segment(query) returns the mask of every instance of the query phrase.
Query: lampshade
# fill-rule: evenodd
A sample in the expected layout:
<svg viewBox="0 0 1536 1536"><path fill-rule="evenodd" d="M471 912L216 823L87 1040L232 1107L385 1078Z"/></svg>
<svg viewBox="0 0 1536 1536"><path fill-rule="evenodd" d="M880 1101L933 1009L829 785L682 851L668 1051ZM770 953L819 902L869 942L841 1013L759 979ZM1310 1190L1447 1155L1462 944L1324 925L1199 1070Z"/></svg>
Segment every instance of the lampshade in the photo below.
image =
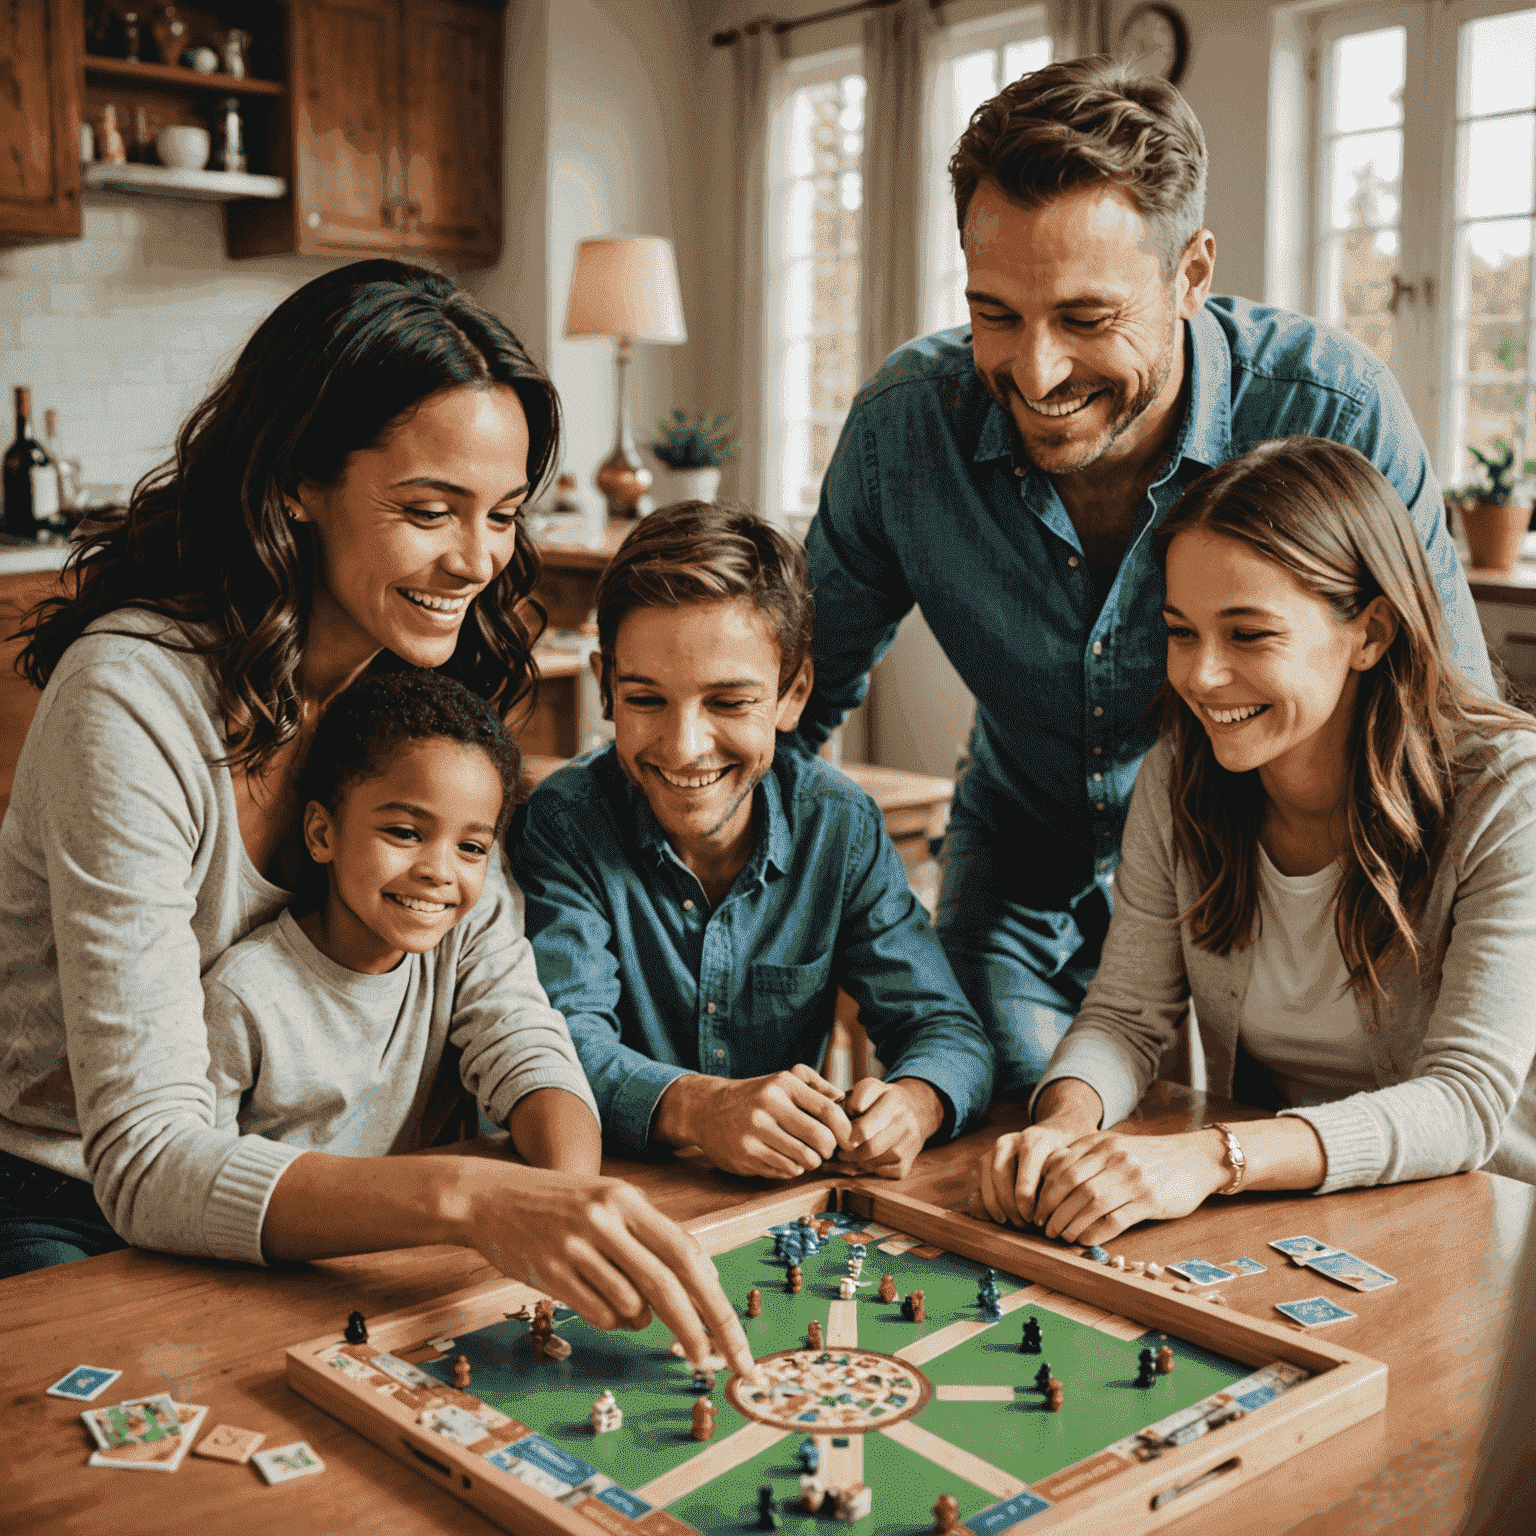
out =
<svg viewBox="0 0 1536 1536"><path fill-rule="evenodd" d="M633 340L678 344L687 341L672 245L667 238L642 236L625 239L603 238L580 241L573 267L564 335L568 337L591 336L627 337Z"/></svg>

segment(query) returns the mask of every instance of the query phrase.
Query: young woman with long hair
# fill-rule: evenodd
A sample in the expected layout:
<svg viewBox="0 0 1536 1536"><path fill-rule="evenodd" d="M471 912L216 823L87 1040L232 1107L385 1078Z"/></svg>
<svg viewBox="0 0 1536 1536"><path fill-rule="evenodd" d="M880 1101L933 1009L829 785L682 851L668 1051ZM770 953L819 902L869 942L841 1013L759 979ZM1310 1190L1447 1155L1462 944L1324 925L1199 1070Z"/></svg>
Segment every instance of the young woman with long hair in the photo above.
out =
<svg viewBox="0 0 1536 1536"><path fill-rule="evenodd" d="M982 1202L993 1219L1039 1224L1074 1243L1102 1243L1138 1220L1185 1215L1211 1194L1244 1188L1334 1190L1485 1168L1536 1183L1536 1008L1536 719L1475 689L1453 664L1436 590L1410 516L1382 474L1354 448L1300 436L1266 444L1203 474L1154 533L1165 576L1168 650L1163 732L1136 777L1103 962L1036 1095L1032 1127L1002 1139L981 1164ZM1267 1102L1276 1118L1155 1138L1110 1132L1138 1102L1192 1000L1214 1093Z"/></svg>
<svg viewBox="0 0 1536 1536"><path fill-rule="evenodd" d="M0 834L0 1273L20 1272L125 1244L262 1263L454 1241L563 1298L602 1327L659 1313L700 1357L708 1322L729 1354L745 1361L745 1341L703 1251L627 1186L598 1178L600 1133L568 1034L539 987L515 894L494 857L475 921L476 1038L435 1038L422 1070L418 1144L432 1138L438 1068L461 1079L535 1167L477 1158L347 1157L215 1125L200 977L229 947L282 910L307 866L296 787L307 744L329 702L368 669L438 668L507 713L534 681L527 602L540 567L520 509L558 461L559 405L552 386L506 326L441 274L386 259L333 270L291 295L260 325L226 376L185 423L172 459L137 485L125 513L84 540L66 567L64 590L32 616L21 667L42 690ZM531 1066L523 1024L554 1044Z"/></svg>

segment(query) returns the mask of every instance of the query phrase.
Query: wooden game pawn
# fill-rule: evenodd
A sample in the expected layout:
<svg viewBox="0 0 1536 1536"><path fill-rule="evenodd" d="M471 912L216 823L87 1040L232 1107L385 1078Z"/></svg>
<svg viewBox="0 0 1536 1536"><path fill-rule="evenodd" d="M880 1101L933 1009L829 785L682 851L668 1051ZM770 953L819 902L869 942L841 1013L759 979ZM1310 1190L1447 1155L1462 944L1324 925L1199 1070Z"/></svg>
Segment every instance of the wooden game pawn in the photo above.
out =
<svg viewBox="0 0 1536 1536"><path fill-rule="evenodd" d="M953 1495L946 1493L940 1495L933 1508L935 1536L948 1536L957 1527L959 1514L958 1503Z"/></svg>
<svg viewBox="0 0 1536 1536"><path fill-rule="evenodd" d="M883 1274L881 1280L877 1294L882 1303L889 1304L897 1299L897 1293L893 1277L889 1274Z"/></svg>
<svg viewBox="0 0 1536 1536"><path fill-rule="evenodd" d="M821 1510L826 1496L826 1490L819 1477L810 1473L802 1473L799 1485L801 1507L808 1513L815 1514Z"/></svg>
<svg viewBox="0 0 1536 1536"><path fill-rule="evenodd" d="M1175 1358L1170 1346L1165 1344L1158 1349L1155 1358L1155 1369L1158 1374L1170 1374L1174 1371Z"/></svg>
<svg viewBox="0 0 1536 1536"><path fill-rule="evenodd" d="M1047 1409L1052 1412L1060 1411L1064 1402L1064 1387L1059 1380L1052 1378L1047 1385L1045 1400Z"/></svg>
<svg viewBox="0 0 1536 1536"><path fill-rule="evenodd" d="M456 1358L452 1373L452 1384L456 1390L467 1392L471 1384L471 1370L466 1354L460 1353Z"/></svg>
<svg viewBox="0 0 1536 1536"><path fill-rule="evenodd" d="M823 1348L823 1339L822 1326L819 1320L813 1319L808 1326L807 1332L808 1344L810 1348L818 1350Z"/></svg>
<svg viewBox="0 0 1536 1536"><path fill-rule="evenodd" d="M762 1309L761 1302L761 1292L759 1288L753 1287L748 1291L747 1306L747 1317L756 1318L761 1316Z"/></svg>
<svg viewBox="0 0 1536 1536"><path fill-rule="evenodd" d="M912 1309L912 1322L921 1323L926 1321L925 1302L925 1292L920 1289L911 1293Z"/></svg>
<svg viewBox="0 0 1536 1536"><path fill-rule="evenodd" d="M693 1440L702 1442L711 1440L713 1435L717 1410L709 1397L704 1396L696 1399L692 1409L690 1434Z"/></svg>

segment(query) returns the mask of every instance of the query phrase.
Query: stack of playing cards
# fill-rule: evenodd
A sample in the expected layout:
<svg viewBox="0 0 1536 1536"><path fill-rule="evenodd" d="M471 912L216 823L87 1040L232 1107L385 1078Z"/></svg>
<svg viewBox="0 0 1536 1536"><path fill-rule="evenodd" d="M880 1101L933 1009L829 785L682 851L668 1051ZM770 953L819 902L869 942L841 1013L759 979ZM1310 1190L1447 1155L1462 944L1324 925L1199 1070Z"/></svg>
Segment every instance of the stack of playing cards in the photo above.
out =
<svg viewBox="0 0 1536 1536"><path fill-rule="evenodd" d="M90 1409L81 1416L100 1448L89 1457L89 1466L176 1471L208 1412L206 1406L177 1404L165 1392L147 1398L133 1399L108 1407Z"/></svg>
<svg viewBox="0 0 1536 1536"><path fill-rule="evenodd" d="M1373 1291L1396 1283L1396 1278L1348 1252L1303 1235L1271 1241L1270 1245L1302 1265L1359 1292ZM1351 1318L1356 1315L1320 1296L1296 1302L1276 1304L1277 1310L1304 1326L1314 1327Z"/></svg>

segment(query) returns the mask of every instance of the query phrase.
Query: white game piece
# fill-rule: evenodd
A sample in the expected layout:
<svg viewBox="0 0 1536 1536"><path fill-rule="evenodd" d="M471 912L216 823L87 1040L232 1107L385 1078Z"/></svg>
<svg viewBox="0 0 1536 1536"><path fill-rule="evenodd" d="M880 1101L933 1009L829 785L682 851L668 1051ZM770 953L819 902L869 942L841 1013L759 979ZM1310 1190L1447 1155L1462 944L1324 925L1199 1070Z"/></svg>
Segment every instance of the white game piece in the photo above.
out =
<svg viewBox="0 0 1536 1536"><path fill-rule="evenodd" d="M325 1471L325 1464L305 1441L300 1440L283 1446L253 1453L252 1459L268 1485L281 1483Z"/></svg>
<svg viewBox="0 0 1536 1536"><path fill-rule="evenodd" d="M1164 1273L1163 1267L1155 1262L1147 1262L1145 1265L1145 1274L1150 1277L1156 1278Z"/></svg>

